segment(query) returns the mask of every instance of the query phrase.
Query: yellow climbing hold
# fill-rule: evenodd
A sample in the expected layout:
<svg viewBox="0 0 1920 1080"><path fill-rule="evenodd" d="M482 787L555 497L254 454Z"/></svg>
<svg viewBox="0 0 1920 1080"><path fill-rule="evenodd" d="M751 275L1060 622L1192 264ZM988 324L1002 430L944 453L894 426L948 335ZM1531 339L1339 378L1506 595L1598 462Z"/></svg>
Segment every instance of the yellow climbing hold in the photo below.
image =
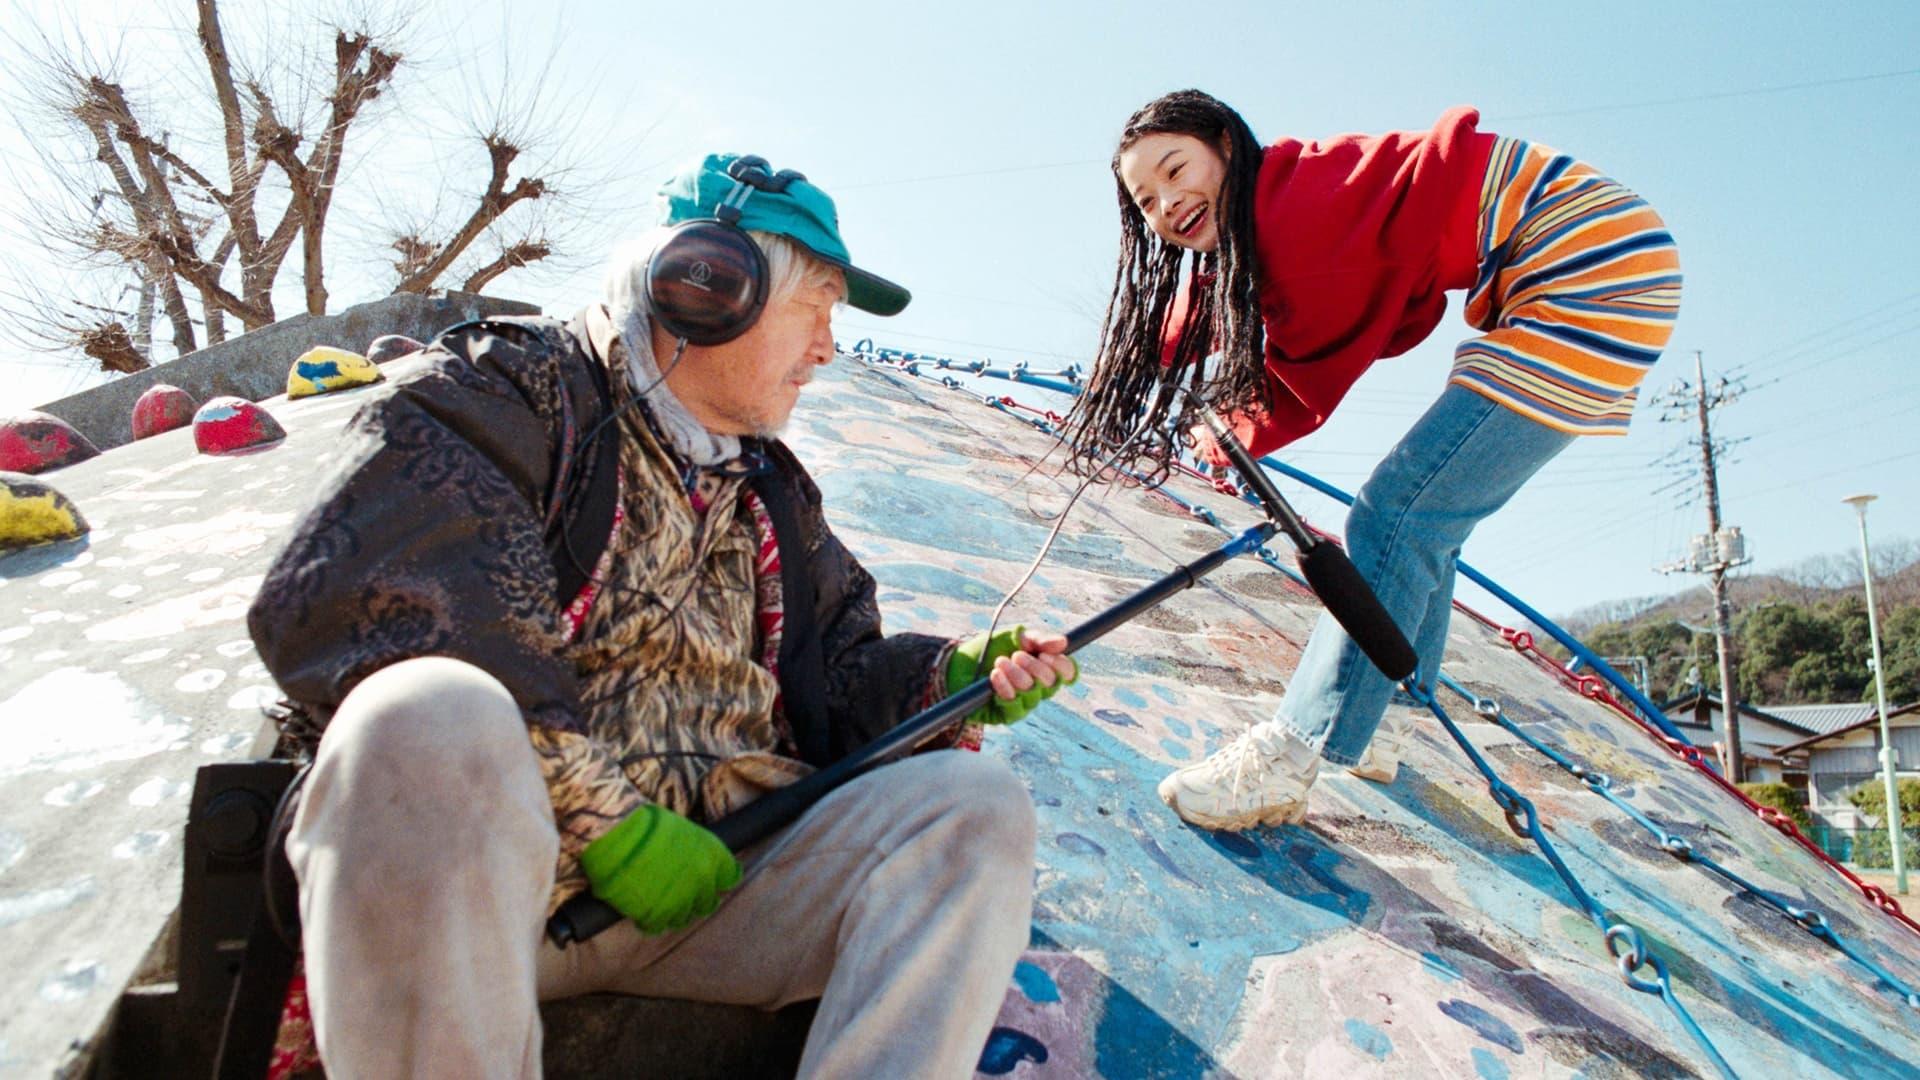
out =
<svg viewBox="0 0 1920 1080"><path fill-rule="evenodd" d="M383 377L378 368L363 355L334 347L320 346L309 350L297 359L290 370L287 383L287 395L290 400L381 381Z"/></svg>
<svg viewBox="0 0 1920 1080"><path fill-rule="evenodd" d="M74 539L85 534L89 527L75 506L62 494L45 484L24 474L0 472L0 551L9 551L42 544Z"/></svg>

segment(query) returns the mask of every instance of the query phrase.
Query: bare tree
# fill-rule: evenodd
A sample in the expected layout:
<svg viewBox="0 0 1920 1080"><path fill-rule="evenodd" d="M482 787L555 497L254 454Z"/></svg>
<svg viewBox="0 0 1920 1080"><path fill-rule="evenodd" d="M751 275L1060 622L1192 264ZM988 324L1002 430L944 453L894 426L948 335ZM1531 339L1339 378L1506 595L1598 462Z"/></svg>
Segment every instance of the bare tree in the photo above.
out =
<svg viewBox="0 0 1920 1080"><path fill-rule="evenodd" d="M450 82L461 89L440 103L455 138L434 156L432 189L442 195L431 208L385 206L378 246L393 253L394 292L422 292L444 281L476 293L510 270L538 264L556 269L576 269L564 252L605 242L605 219L630 217L632 208L617 206L609 194L623 189L636 170L626 161L599 161L584 148L610 146L603 133L587 131L579 102L601 96L596 88L557 84L558 50L506 49L478 64L472 59L481 52L455 40ZM531 27L503 13L500 36L521 41ZM632 154L651 132L652 126L637 132L622 132L620 153ZM569 36L556 19L553 41Z"/></svg>
<svg viewBox="0 0 1920 1080"><path fill-rule="evenodd" d="M375 110L409 68L400 21L330 28L331 49L303 52L291 32L275 28L273 44L249 49L230 40L217 0L195 0L191 25L175 28L182 48L166 53L174 68L151 90L134 84L119 55L101 58L44 30L13 41L13 52L32 67L18 115L36 127L43 165L60 197L15 212L17 232L69 265L95 275L111 272L123 288L112 303L49 300L46 286L32 282L0 302L17 323L52 347L79 348L109 371L137 370L151 361L150 326L156 311L170 324L176 354L225 338L229 319L250 330L275 321L277 289L297 241L305 311L319 316L328 310L328 225L353 157L363 152L368 127L392 116ZM504 97L489 103L492 116L469 133L486 153L485 184L451 226L423 216L418 229L394 234L388 242L399 255L392 291L423 293L447 283L478 291L509 271L550 258L555 246L539 214L514 214L516 207L553 201L565 160L539 159L540 175L523 171L532 107Z"/></svg>
<svg viewBox="0 0 1920 1080"><path fill-rule="evenodd" d="M521 177L510 189L507 185L512 164L521 151L504 136L490 132L484 139L492 163L488 185L470 214L449 239L437 244L423 236L409 235L397 239L394 246L403 256L396 266L403 274L395 292L423 292L430 288L480 234L515 204L526 199L538 199L546 192L543 180ZM545 257L549 252L544 244L530 240L510 244L493 260L470 274L465 287L475 290L507 270Z"/></svg>

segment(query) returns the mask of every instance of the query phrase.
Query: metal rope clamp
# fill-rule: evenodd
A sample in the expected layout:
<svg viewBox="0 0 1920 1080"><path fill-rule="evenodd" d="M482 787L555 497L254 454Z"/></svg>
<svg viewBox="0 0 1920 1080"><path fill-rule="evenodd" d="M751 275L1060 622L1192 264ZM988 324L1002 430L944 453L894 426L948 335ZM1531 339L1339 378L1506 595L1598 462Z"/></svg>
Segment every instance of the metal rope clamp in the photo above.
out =
<svg viewBox="0 0 1920 1080"><path fill-rule="evenodd" d="M1831 930L1826 918L1821 912L1811 909L1789 908L1788 914L1800 925L1814 935L1825 938L1831 935Z"/></svg>
<svg viewBox="0 0 1920 1080"><path fill-rule="evenodd" d="M1533 836L1532 830L1537 820L1532 805L1502 781L1490 787L1490 795L1503 812L1510 830L1518 837L1531 840ZM1523 811L1527 820L1523 825L1519 816Z"/></svg>
<svg viewBox="0 0 1920 1080"><path fill-rule="evenodd" d="M1664 965L1646 953L1637 929L1621 921L1608 927L1604 932L1606 946L1610 954L1616 957L1622 978L1633 989L1648 993L1664 994L1662 984L1665 980ZM1653 965L1656 975L1660 976L1659 981L1640 978L1635 973L1641 966ZM1626 951L1622 953L1618 944L1623 939L1626 943Z"/></svg>

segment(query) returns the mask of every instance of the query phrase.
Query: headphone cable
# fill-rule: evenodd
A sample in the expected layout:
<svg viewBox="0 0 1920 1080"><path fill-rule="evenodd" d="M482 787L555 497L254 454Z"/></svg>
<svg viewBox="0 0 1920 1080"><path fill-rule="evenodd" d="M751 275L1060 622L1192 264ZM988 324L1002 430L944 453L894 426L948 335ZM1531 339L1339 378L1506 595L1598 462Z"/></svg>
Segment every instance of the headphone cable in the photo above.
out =
<svg viewBox="0 0 1920 1080"><path fill-rule="evenodd" d="M653 381L644 388L637 390L628 402L612 410L596 424L582 441L576 455L576 460L584 460L590 447L604 434L606 428L645 400L645 396L661 385L683 359L689 339L680 337L668 364ZM572 545L570 532L563 524L559 534L563 550L586 582L605 588L621 589L611 582L597 579L593 576L593 569L583 565L577 552ZM572 500L577 493L586 473L585 469L574 469L568 477L562 497L562 505ZM628 370L629 384L633 383Z"/></svg>
<svg viewBox="0 0 1920 1080"><path fill-rule="evenodd" d="M1019 581L1002 599L992 615L985 633L989 642L1005 611L1015 597L1021 592L1034 576L1053 546L1071 511L1088 487L1106 470L1115 466L1119 459L1150 426L1150 418L1143 418L1141 423L1099 467L1089 471L1058 515L1039 551Z"/></svg>

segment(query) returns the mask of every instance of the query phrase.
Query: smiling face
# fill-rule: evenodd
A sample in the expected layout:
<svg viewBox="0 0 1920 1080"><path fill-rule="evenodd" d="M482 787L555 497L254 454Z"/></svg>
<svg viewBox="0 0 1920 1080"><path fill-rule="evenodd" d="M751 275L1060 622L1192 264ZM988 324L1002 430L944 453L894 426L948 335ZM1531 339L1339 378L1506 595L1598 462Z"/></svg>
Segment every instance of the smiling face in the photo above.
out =
<svg viewBox="0 0 1920 1080"><path fill-rule="evenodd" d="M1219 244L1219 200L1227 169L1223 151L1192 135L1169 133L1146 134L1120 152L1117 169L1122 184L1151 230L1165 242L1200 252L1213 252Z"/></svg>
<svg viewBox="0 0 1920 1080"><path fill-rule="evenodd" d="M688 346L681 363L666 375L667 386L702 425L715 434L768 436L777 433L787 422L803 386L812 379L816 367L829 363L835 354L830 319L845 294L844 280L837 270L825 275L810 274L793 290L777 290L751 328L735 340L711 347ZM671 355L673 340L660 337L656 327L655 352L663 364Z"/></svg>

